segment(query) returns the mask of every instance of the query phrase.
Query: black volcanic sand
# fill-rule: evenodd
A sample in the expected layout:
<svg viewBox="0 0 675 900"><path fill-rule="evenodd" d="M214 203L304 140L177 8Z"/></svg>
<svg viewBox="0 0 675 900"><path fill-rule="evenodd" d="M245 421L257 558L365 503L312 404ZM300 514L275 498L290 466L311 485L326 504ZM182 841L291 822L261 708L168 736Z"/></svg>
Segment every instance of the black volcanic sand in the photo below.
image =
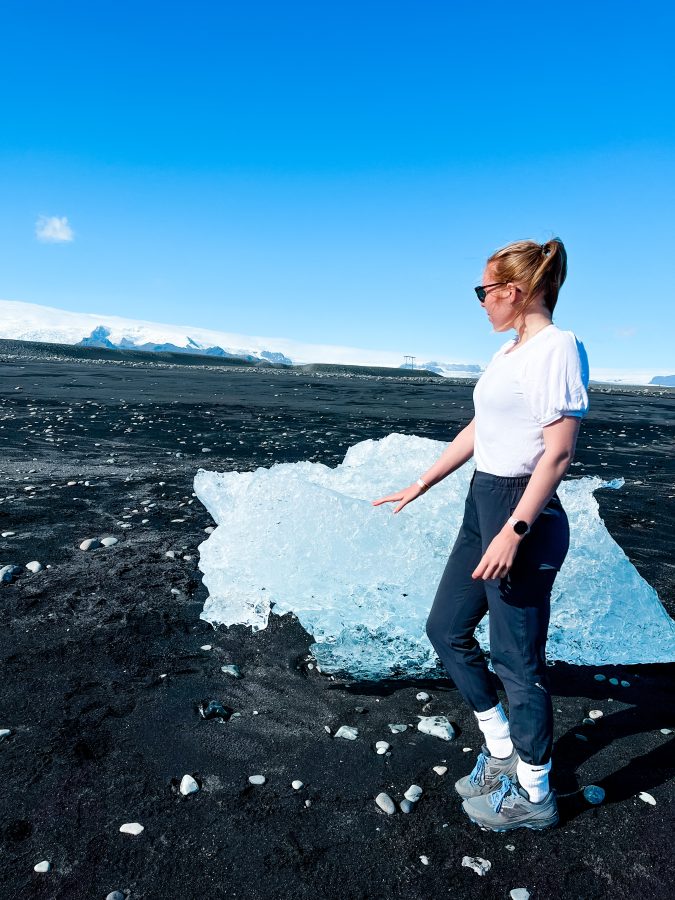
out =
<svg viewBox="0 0 675 900"><path fill-rule="evenodd" d="M319 673L307 663L311 639L294 616L271 617L269 627L254 634L244 626L214 629L198 617L207 596L197 566L197 549L212 521L191 490L196 469L242 470L305 458L336 466L352 443L397 431L447 441L472 417L471 385L430 379L353 377L284 371L39 358L14 352L1 358L0 530L16 532L1 542L0 565L38 560L52 568L0 587L1 725L12 731L0 744L1 800L0 895L4 898L103 898L116 888L135 898L433 898L508 898L511 888L526 887L532 898L663 898L675 896L672 862L674 745L675 711L672 664L593 668L557 663L550 668L556 712L552 783L559 793L560 825L549 831L485 832L466 818L452 784L471 770L481 743L472 714L447 678L360 683ZM675 615L672 557L675 394L665 389L594 389L570 476L625 477L624 489L596 494L607 528ZM415 732L390 734L387 723L417 723L421 688L432 694L431 712L447 715L460 732L452 743ZM413 782L425 791L411 815L381 813L373 799L382 790L397 802ZM216 699L242 714L227 721L204 721L197 712L201 699ZM118 536L117 546L86 552L77 549L83 538ZM591 782L606 788L606 801L593 808L579 794ZM493 865L483 878L461 864L464 856L482 856ZM184 798L176 788L186 772L198 779L201 791ZM330 737L341 723L359 727L356 742ZM598 671L631 682L627 688L593 680ZM605 712L595 727L580 724L592 707ZM119 833L127 821L145 825L140 837ZM373 744L383 738L392 745L390 756L376 756ZM228 662L241 666L241 681L219 671ZM249 785L248 776L261 772L267 779L263 786ZM45 858L53 868L45 875L32 871ZM655 807L637 797L642 790L656 797ZM445 777L433 772L434 765L448 765ZM392 471L391 490L402 486Z"/></svg>

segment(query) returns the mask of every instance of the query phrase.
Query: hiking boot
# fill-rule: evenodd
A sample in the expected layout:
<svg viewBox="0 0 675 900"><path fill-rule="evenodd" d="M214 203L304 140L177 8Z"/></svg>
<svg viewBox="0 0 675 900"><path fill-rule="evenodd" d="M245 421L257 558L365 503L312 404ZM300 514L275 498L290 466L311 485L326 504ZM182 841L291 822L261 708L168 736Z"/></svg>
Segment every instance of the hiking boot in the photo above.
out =
<svg viewBox="0 0 675 900"><path fill-rule="evenodd" d="M470 774L459 779L455 784L455 789L460 796L466 799L486 794L498 787L500 783L500 776L504 774L515 778L519 756L515 747L509 757L501 759L490 755L487 745L483 744L474 768Z"/></svg>
<svg viewBox="0 0 675 900"><path fill-rule="evenodd" d="M508 831L521 827L539 830L554 826L558 823L559 817L555 790L549 790L548 794L539 802L530 801L528 792L516 780L506 775L500 775L500 788L488 794L463 800L462 807L469 818L484 829L500 832Z"/></svg>

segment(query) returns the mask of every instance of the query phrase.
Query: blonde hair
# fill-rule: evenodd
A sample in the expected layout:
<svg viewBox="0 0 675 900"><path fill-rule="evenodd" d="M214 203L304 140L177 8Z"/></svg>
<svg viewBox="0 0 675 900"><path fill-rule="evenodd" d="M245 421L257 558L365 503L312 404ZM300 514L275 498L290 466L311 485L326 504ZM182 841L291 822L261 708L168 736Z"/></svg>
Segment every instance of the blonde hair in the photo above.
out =
<svg viewBox="0 0 675 900"><path fill-rule="evenodd" d="M497 250L488 259L488 264L492 265L496 281L517 283L522 286L524 297L523 301L515 307L514 319L530 307L536 295L543 291L543 301L552 314L557 303L558 295L567 275L567 255L563 242L558 238L553 238L543 244L530 240L516 241Z"/></svg>

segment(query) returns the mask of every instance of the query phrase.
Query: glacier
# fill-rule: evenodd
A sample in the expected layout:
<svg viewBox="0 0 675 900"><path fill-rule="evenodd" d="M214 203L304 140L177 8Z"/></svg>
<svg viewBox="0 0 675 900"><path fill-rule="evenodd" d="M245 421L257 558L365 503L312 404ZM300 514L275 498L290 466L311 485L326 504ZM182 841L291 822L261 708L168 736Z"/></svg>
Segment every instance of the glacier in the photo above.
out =
<svg viewBox="0 0 675 900"><path fill-rule="evenodd" d="M214 625L249 625L253 631L266 627L271 611L281 616L292 611L315 642L310 646L322 671L370 680L388 677L446 675L426 635L425 624L441 576L463 516L464 503L474 466L470 461L394 516L394 502L372 507L372 501L410 484L437 459L448 443L394 432L381 439L364 440L348 448L342 463L333 468L317 462L282 463L250 472L217 472L200 469L194 477L194 492L218 525L199 547L199 565L209 594L200 618ZM563 481L557 491L570 520L570 550L554 585L546 657L581 665L631 664L675 661L675 626L654 589L639 574L602 522L594 492L600 489L621 489L624 479L606 481L594 475ZM488 614L475 631L481 647L489 652Z"/></svg>

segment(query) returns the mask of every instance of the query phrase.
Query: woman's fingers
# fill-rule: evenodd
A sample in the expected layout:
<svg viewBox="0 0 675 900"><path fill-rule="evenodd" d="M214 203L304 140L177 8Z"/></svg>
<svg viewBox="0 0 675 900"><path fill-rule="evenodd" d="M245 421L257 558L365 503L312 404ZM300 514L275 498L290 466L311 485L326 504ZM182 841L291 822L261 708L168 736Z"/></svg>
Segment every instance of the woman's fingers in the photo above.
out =
<svg viewBox="0 0 675 900"><path fill-rule="evenodd" d="M396 494L391 495L372 501L372 505L376 506L386 502L398 501L404 498L401 492Z"/></svg>

